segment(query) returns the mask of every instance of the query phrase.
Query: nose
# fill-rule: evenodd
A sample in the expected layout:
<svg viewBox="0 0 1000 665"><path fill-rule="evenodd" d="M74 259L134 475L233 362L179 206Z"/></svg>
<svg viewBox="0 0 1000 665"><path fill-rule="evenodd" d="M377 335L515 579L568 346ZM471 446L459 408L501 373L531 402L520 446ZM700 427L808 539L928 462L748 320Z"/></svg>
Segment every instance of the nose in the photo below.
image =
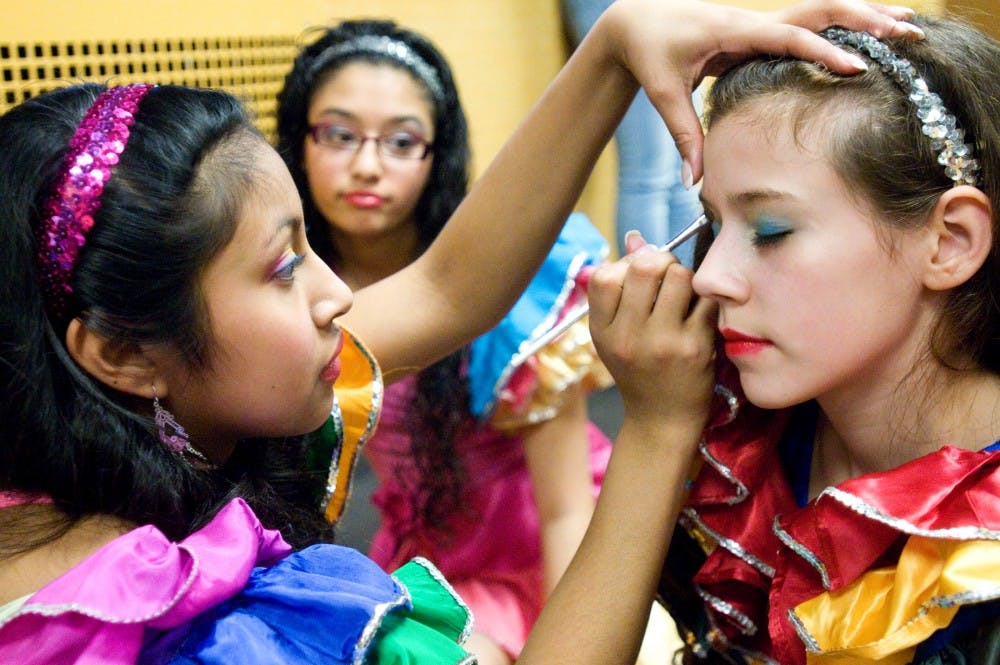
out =
<svg viewBox="0 0 1000 665"><path fill-rule="evenodd" d="M381 157L378 150L378 143L375 138L366 136L361 139L361 143L352 157L350 164L350 169L353 176L362 180L370 180L375 179L381 176L383 172L383 165Z"/></svg>
<svg viewBox="0 0 1000 665"><path fill-rule="evenodd" d="M331 268L310 249L310 263L313 267L313 274L311 275L312 287L310 295L310 310L315 326L320 329L329 329L333 323L335 319L347 313L353 304L353 294L350 288L335 274Z"/></svg>
<svg viewBox="0 0 1000 665"><path fill-rule="evenodd" d="M720 303L743 304L749 296L749 286L741 272L741 260L739 256L735 233L727 233L724 225L715 238L694 275L692 282L693 289L701 297L708 298Z"/></svg>

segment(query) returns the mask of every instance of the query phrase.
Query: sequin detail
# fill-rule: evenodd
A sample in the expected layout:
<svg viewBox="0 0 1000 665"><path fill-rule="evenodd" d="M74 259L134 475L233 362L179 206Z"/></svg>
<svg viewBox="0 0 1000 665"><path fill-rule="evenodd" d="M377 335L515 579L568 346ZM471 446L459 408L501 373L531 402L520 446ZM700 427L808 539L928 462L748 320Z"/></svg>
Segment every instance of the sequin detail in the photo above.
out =
<svg viewBox="0 0 1000 665"><path fill-rule="evenodd" d="M386 35L361 35L352 39L332 45L317 56L311 66L311 74L315 75L336 60L344 57L365 54L382 56L398 62L415 74L431 93L436 102L442 103L445 98L444 89L434 68L407 44Z"/></svg>
<svg viewBox="0 0 1000 665"><path fill-rule="evenodd" d="M830 28L821 33L828 41L840 46L849 46L863 53L880 66L881 70L901 88L916 107L916 112L922 124L922 131L931 141L933 149L938 153L938 163L945 167L945 174L957 185L979 186L980 163L974 157L972 145L965 142L965 131L958 126L956 118L945 107L939 95L929 91L927 84L910 61L894 53L889 46L868 33L851 31L840 28Z"/></svg>
<svg viewBox="0 0 1000 665"><path fill-rule="evenodd" d="M85 114L69 144L69 151L54 189L44 208L46 216L37 232L39 269L43 292L50 315L59 320L66 314L67 301L73 290L71 281L79 254L94 223L94 216L100 207L103 190L126 145L139 103L154 85L137 84L109 89L100 94Z"/></svg>
<svg viewBox="0 0 1000 665"><path fill-rule="evenodd" d="M714 468L719 474L733 485L735 494L721 502L727 505L734 505L743 502L749 495L749 491L744 483L735 476L732 471L714 456L710 451L705 441L703 439L699 445L699 451L704 461Z"/></svg>
<svg viewBox="0 0 1000 665"><path fill-rule="evenodd" d="M717 613L727 616L733 621L737 623L740 629L745 635L752 636L756 634L758 629L756 624L748 617L734 608L732 604L718 597L708 593L698 587L697 592L704 602L710 606ZM728 641L724 639L724 635L720 632L718 637L721 644L729 646Z"/></svg>
<svg viewBox="0 0 1000 665"><path fill-rule="evenodd" d="M789 548L809 563L820 575L823 588L827 590L831 589L831 583L828 571L820 559L809 549L797 541L786 531L780 527L779 520L780 516L776 516L773 522L772 529L776 536Z"/></svg>
<svg viewBox="0 0 1000 665"><path fill-rule="evenodd" d="M827 496L855 512L869 519L888 525L893 529L902 533L939 539L960 540L968 541L975 540L985 540L1000 541L1000 531L988 529L973 525L940 529L926 529L889 515L866 503L863 499L835 487L828 487L817 497L817 501Z"/></svg>
<svg viewBox="0 0 1000 665"><path fill-rule="evenodd" d="M684 509L680 517L680 521L687 531L697 528L707 537L713 540L720 546L747 563L767 577L773 578L775 574L774 568L747 550L735 540L724 536L720 533L708 527L700 518L695 510L689 507Z"/></svg>

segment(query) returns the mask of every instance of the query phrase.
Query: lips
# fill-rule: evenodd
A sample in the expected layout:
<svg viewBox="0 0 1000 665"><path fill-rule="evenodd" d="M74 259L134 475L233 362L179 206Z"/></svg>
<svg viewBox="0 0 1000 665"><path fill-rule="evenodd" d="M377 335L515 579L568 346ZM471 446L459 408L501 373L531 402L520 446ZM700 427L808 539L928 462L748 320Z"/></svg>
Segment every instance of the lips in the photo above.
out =
<svg viewBox="0 0 1000 665"><path fill-rule="evenodd" d="M766 339L753 337L728 328L725 328L720 331L723 338L726 355L732 358L738 356L750 355L759 353L773 346L773 343Z"/></svg>
<svg viewBox="0 0 1000 665"><path fill-rule="evenodd" d="M335 351L327 364L324 368L321 374L322 380L331 384L335 382L341 373L341 360L340 356L343 346L343 333L339 336Z"/></svg>
<svg viewBox="0 0 1000 665"><path fill-rule="evenodd" d="M374 192L364 191L347 192L344 196L345 201L350 205L356 208L363 209L372 209L380 207L384 202L384 198Z"/></svg>

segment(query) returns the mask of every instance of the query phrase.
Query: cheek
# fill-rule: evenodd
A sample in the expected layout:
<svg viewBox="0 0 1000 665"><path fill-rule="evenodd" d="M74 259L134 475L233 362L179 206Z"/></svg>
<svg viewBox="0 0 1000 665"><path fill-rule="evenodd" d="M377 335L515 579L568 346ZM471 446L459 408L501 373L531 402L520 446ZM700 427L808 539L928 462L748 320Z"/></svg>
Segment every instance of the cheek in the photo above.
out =
<svg viewBox="0 0 1000 665"><path fill-rule="evenodd" d="M312 148L304 152L302 168L310 191L322 191L332 187L335 179L339 176L343 169L338 166L328 153Z"/></svg>
<svg viewBox="0 0 1000 665"><path fill-rule="evenodd" d="M431 162L428 160L420 165L420 168L416 170L400 184L404 186L407 193L407 200L411 206L416 204L426 187L430 177Z"/></svg>

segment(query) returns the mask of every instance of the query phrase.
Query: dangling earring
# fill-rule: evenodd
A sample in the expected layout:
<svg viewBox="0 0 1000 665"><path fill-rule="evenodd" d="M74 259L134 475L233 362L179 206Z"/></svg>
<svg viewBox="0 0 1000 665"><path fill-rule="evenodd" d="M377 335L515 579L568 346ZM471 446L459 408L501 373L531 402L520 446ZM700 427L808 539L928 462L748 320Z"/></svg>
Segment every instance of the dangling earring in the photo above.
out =
<svg viewBox="0 0 1000 665"><path fill-rule="evenodd" d="M183 427L178 424L171 413L160 405L156 389L154 384L153 390L154 421L157 426L160 441L172 452L179 454L190 446L188 436ZM168 428L174 433L168 435Z"/></svg>
<svg viewBox="0 0 1000 665"><path fill-rule="evenodd" d="M193 464L198 467L206 469L213 469L217 468L205 455L190 444L188 436L183 427L177 423L173 415L159 403L157 392L154 384L153 389L154 421L157 426L159 439L168 449L181 457L187 455L197 460Z"/></svg>

